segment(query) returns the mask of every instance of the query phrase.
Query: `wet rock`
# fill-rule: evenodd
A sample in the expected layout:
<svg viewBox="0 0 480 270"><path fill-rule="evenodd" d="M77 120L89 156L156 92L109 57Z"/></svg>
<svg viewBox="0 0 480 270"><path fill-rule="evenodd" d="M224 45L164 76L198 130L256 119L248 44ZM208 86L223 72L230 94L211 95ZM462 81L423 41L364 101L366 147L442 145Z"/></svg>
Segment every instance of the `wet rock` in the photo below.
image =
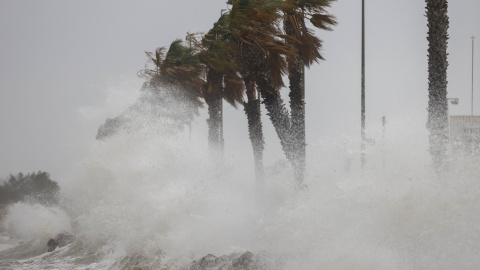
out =
<svg viewBox="0 0 480 270"><path fill-rule="evenodd" d="M50 239L47 244L48 248L48 252L52 252L58 247L62 247L67 245L71 243L75 240L75 237L73 235L66 232L62 233L61 233L54 238Z"/></svg>
<svg viewBox="0 0 480 270"><path fill-rule="evenodd" d="M48 250L46 251L50 252L54 251L58 245L58 242L54 239L50 239L47 244L48 248Z"/></svg>
<svg viewBox="0 0 480 270"><path fill-rule="evenodd" d="M195 261L182 270L256 270L265 269L264 267L254 255L254 254L248 251L240 255L239 253L217 257L211 254L208 255L202 258L198 261Z"/></svg>
<svg viewBox="0 0 480 270"><path fill-rule="evenodd" d="M239 258L233 260L232 263L233 269L238 270L250 270L259 269L257 261L254 257L253 253L246 251L248 252L243 253Z"/></svg>
<svg viewBox="0 0 480 270"><path fill-rule="evenodd" d="M217 258L214 255L210 254L206 255L208 256L203 257L200 261L198 265L200 269L203 269L213 267L217 265L218 264L216 261Z"/></svg>

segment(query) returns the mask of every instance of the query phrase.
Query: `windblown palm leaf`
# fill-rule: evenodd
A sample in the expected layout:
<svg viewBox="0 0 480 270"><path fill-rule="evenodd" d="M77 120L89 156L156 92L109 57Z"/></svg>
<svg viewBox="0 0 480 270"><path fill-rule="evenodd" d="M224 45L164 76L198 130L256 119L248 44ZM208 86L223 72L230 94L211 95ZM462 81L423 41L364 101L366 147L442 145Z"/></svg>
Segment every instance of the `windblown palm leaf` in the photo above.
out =
<svg viewBox="0 0 480 270"><path fill-rule="evenodd" d="M239 103L243 103L244 86L243 81L237 72L237 66L234 59L234 52L230 44L227 40L230 34L228 27L227 16L225 13L214 25L214 27L202 38L201 42L197 42L199 45L200 51L199 55L202 62L206 65L208 72L215 72L224 77L224 89L221 93L221 97L235 107ZM211 85L207 85L207 95L211 94Z"/></svg>
<svg viewBox="0 0 480 270"><path fill-rule="evenodd" d="M200 99L204 97L204 82L200 77L203 71L198 57L192 49L183 45L181 40L175 40L170 46L168 51L163 47L156 49L155 53L150 52L146 52L147 56L152 63L154 63L155 69L145 69L140 72L140 76L144 77L176 93L173 94L181 95L190 102L199 107L203 105Z"/></svg>
<svg viewBox="0 0 480 270"><path fill-rule="evenodd" d="M279 37L281 31L278 25L279 13L275 7L281 1L273 0L238 0L229 2L233 5L228 18L229 34L226 38L234 50L235 61L239 71L245 83L248 101L244 105L244 109L247 116L250 140L251 140L254 154L256 175L257 181L263 182L263 154L264 144L261 118L259 92L264 96L268 95L279 99L279 89L284 86L282 77L286 72L286 56L295 54L293 47L287 44ZM268 106L267 110L272 109Z"/></svg>
<svg viewBox="0 0 480 270"><path fill-rule="evenodd" d="M306 26L306 20L310 21L314 27L324 30L331 31L333 26L337 24L335 17L329 14L326 10L334 0L285 0L279 7L285 15L284 22L284 26L287 37L283 36L292 43L298 49L298 54L302 59L307 67L316 62L323 59L320 50L322 46L322 41L314 35L312 31Z"/></svg>
<svg viewBox="0 0 480 270"><path fill-rule="evenodd" d="M294 57L295 53L292 47L284 42L279 38L282 34L277 21L281 17L276 7L282 2L277 0L238 0L233 3L232 11L229 16L229 25L232 33L230 41L236 44L237 52L237 63L239 63L242 76L254 76L250 73L255 73L256 78L263 76L272 84L273 88L279 88L284 86L282 77L286 72L286 61L285 57Z"/></svg>

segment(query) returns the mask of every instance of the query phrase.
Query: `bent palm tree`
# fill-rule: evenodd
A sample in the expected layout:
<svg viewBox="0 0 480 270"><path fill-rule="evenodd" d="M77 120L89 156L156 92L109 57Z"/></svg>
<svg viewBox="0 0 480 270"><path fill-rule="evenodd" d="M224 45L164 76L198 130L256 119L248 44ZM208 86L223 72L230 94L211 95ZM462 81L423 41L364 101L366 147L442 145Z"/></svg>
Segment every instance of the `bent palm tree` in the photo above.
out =
<svg viewBox="0 0 480 270"><path fill-rule="evenodd" d="M194 56L191 50L183 47L180 40L176 40L171 45L165 56L165 48L157 48L155 53L146 52L149 61L154 62L154 68L139 71L139 75L147 80L142 87L140 96L136 103L129 107L120 115L112 119L107 119L105 123L99 128L96 138L102 140L108 137L119 133L134 134L144 131L171 135L175 134L181 130L186 126L191 126L194 116L198 114L198 109L203 105L200 100L202 94L200 82L195 78L201 70L198 67L198 57ZM151 125L156 122L159 123L161 120L161 125Z"/></svg>
<svg viewBox="0 0 480 270"><path fill-rule="evenodd" d="M243 93L245 88L242 80L237 73L237 68L233 59L233 51L223 36L229 33L226 24L227 15L222 15L211 30L204 36L200 42L194 39L190 39L195 45L199 52L200 61L205 65L207 77L206 77L205 100L208 106L209 114L210 118L207 121L209 128L209 143L216 149L223 149L222 118L222 98L235 107L239 103L243 103Z"/></svg>
<svg viewBox="0 0 480 270"><path fill-rule="evenodd" d="M325 7L328 7L333 0L270 0L235 0L233 4L230 21L241 56L240 62L248 69L243 72L253 77L252 81L257 85L260 91L269 116L274 126L286 156L294 168L295 176L298 186L302 186L305 168L305 137L304 84L304 66L308 66L314 62L323 59L319 52L321 41L312 34L305 24L305 19L309 19L315 27L327 30L336 23L333 17L325 12ZM290 81L290 103L291 115L287 110L278 90L283 86L282 76L288 71ZM283 11L285 35L282 33L277 25ZM248 82L246 81L248 94Z"/></svg>
<svg viewBox="0 0 480 270"><path fill-rule="evenodd" d="M313 63L323 59L320 50L322 46L322 41L314 35L312 31L306 26L306 20L309 20L316 28L331 31L331 27L337 23L334 17L326 12L325 8L330 6L334 0L286 0L279 6L284 14L283 26L285 34L285 41L295 47L296 53L296 57L288 59L288 74L289 78L291 118L291 130L293 138L293 159L296 164L295 169L296 178L298 182L302 182L304 177L306 157L305 118L305 66L309 67Z"/></svg>
<svg viewBox="0 0 480 270"><path fill-rule="evenodd" d="M146 69L139 72L140 76L148 80L143 87L158 92L165 92L176 100L175 104L177 113L181 114L179 117L185 120L187 124L190 124L194 116L198 114L198 110L202 105L201 99L203 96L204 83L199 77L202 72L202 68L198 57L191 48L183 46L181 40L175 40L170 46L166 54L164 46L156 49L155 53L150 52L146 52L148 58L154 65L154 69Z"/></svg>
<svg viewBox="0 0 480 270"><path fill-rule="evenodd" d="M289 134L284 128L290 124L279 123L285 120L289 123L288 114L284 109L283 102L279 94L279 90L283 85L282 75L286 72L286 63L283 56L293 53L290 47L276 37L280 33L276 23L278 15L275 5L278 5L279 1L253 0L239 0L230 2L233 6L229 16L230 35L229 40L236 49L235 58L246 87L248 100L244 107L249 121L249 129L256 162L256 178L261 181L263 174L263 139L260 110L260 101L258 97L258 92L262 95L268 113L280 138L282 147L288 158L291 151L285 137ZM287 115L287 119L281 118Z"/></svg>
<svg viewBox="0 0 480 270"><path fill-rule="evenodd" d="M428 22L428 34L427 39L429 43L428 54L428 66L429 92L427 129L429 129L430 150L434 163L434 168L438 171L444 166L446 156L448 139L448 118L447 87L447 52L449 19L447 14L448 4L447 0L426 0L426 15Z"/></svg>

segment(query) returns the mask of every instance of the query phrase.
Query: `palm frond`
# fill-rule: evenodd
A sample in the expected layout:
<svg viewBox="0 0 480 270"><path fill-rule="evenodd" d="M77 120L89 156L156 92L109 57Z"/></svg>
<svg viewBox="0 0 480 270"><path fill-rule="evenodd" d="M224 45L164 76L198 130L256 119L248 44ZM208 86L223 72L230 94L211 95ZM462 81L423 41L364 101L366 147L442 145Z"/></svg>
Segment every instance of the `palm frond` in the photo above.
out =
<svg viewBox="0 0 480 270"><path fill-rule="evenodd" d="M299 38L300 44L299 42L296 46L306 65L308 68L313 62L317 62L320 60L324 60L323 56L321 55L320 51L322 47L322 42L319 38L314 35L309 31Z"/></svg>
<svg viewBox="0 0 480 270"><path fill-rule="evenodd" d="M224 77L224 86L225 90L223 92L223 98L229 103L236 108L237 104L240 104L244 102L244 98L245 86L243 80L236 74L230 73Z"/></svg>
<svg viewBox="0 0 480 270"><path fill-rule="evenodd" d="M265 70L266 74L268 74L268 80L272 85L273 86L277 88L280 88L285 86L282 76L286 74L287 64L285 58L280 55L282 54L275 52L270 52L267 56Z"/></svg>
<svg viewBox="0 0 480 270"><path fill-rule="evenodd" d="M328 31L332 31L332 26L336 25L337 24L337 20L336 22L335 17L329 14L313 14L310 19L310 22L316 27L320 29Z"/></svg>

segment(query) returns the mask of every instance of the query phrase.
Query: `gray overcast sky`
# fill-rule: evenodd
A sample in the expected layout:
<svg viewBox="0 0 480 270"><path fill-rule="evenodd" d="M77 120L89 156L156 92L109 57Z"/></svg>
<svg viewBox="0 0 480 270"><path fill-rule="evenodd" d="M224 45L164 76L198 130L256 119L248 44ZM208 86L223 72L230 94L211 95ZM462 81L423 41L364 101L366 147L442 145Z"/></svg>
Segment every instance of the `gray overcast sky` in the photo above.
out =
<svg viewBox="0 0 480 270"><path fill-rule="evenodd" d="M84 113L108 105L111 89L120 88L135 94L143 83L135 74L145 66L146 58L144 52L167 45L176 38L183 38L186 32L207 31L218 17L221 9L226 8L225 0L185 0L171 1L157 0L117 1L1 0L0 5L0 125L0 178L12 173L41 170L51 172L54 177L63 174L71 164L82 157L82 150L93 140L98 126L106 119L102 116L86 122ZM401 118L404 114L426 118L427 94L427 53L425 3L421 0L366 0L367 126L378 124L382 115L387 115L387 120ZM326 61L312 67L307 74L307 138L310 144L324 137L359 132L360 88L360 0L338 0L330 10L340 22L333 32L318 32L324 43L323 53ZM480 0L456 0L449 3L450 27L448 85L449 97L460 97L460 105L451 108L452 114L469 114L471 83L471 35L480 36ZM243 144L249 144L244 113L228 109L225 139L228 146L235 134ZM475 75L475 115L480 113L480 38L476 40ZM119 104L116 108L118 114L127 104Z"/></svg>

